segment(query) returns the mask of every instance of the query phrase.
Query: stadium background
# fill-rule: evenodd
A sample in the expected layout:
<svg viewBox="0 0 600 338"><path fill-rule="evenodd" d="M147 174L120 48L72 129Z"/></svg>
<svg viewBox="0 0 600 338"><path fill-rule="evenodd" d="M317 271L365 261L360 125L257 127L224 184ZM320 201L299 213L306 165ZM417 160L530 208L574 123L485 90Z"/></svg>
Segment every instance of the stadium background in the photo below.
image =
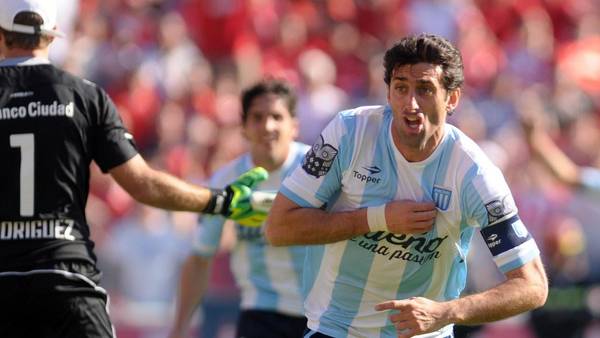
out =
<svg viewBox="0 0 600 338"><path fill-rule="evenodd" d="M194 182L203 183L214 170L246 150L240 131L239 91L264 75L280 76L294 83L299 95L300 140L311 144L325 123L338 111L358 105L384 103L386 90L383 80L382 53L398 37L412 33L430 32L443 35L456 43L463 53L466 76L465 95L451 121L478 142L504 172L517 201L521 216L540 244L553 288L541 322L549 327L569 317L581 322L581 337L600 337L600 292L594 286L600 279L600 198L585 196L558 183L537 163L530 158L517 117L524 111L542 113L557 144L579 165L600 166L600 1L594 0L170 0L60 0L59 26L68 36L53 43L51 59L73 73L98 83L110 93L141 151L154 166ZM165 337L171 314L179 264L186 254L197 215L186 213L168 213L136 204L108 177L94 169L87 213L104 273L103 283L111 295L111 313L119 338ZM219 315L235 314L236 290L228 269L227 249L235 239L229 233L214 264L205 320L194 323L194 332L203 321L217 330L215 337L230 337L233 331L232 323L219 325ZM470 337L535 337L529 314L483 327ZM471 274L469 291L491 286L499 280L486 250L477 239L470 258L477 273Z"/></svg>

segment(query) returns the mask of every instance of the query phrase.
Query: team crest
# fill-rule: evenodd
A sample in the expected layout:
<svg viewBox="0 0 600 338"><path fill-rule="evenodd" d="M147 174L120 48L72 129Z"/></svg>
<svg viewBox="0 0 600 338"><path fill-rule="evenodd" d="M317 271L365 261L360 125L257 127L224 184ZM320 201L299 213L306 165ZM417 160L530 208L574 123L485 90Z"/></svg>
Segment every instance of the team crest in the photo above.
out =
<svg viewBox="0 0 600 338"><path fill-rule="evenodd" d="M308 152L302 162L302 168L309 174L318 178L326 174L330 169L334 159L337 156L338 150L329 144L324 143L324 138L320 134L319 138Z"/></svg>
<svg viewBox="0 0 600 338"><path fill-rule="evenodd" d="M432 196L435 204L437 208L443 211L447 210L450 204L452 192L449 190L434 186L433 189Z"/></svg>

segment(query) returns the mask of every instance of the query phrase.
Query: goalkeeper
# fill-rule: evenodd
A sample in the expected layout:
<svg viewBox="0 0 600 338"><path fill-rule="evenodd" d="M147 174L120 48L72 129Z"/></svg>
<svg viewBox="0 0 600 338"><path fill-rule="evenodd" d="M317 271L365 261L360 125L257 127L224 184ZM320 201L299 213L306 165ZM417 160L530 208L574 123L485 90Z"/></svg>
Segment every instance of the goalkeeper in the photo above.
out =
<svg viewBox="0 0 600 338"><path fill-rule="evenodd" d="M49 338L114 337L114 332L107 310L108 297L105 290L98 285L101 274L98 269L85 213L89 189L90 164L93 160L103 172L108 173L133 197L140 202L164 209L200 212L223 215L243 222L258 223L265 213L255 213L248 203L252 186L267 178L264 169L254 169L223 190L211 190L186 183L168 174L150 168L139 154L116 109L106 92L94 84L71 75L52 65L48 59L49 46L55 38L62 35L56 28L57 2L53 0L0 0L0 111L5 112L0 118L0 197L0 290L0 337L45 337Z"/></svg>
<svg viewBox="0 0 600 338"><path fill-rule="evenodd" d="M300 293L301 269L304 259L304 247L272 247L265 242L262 225L266 211L239 212L240 217L247 225L235 224L237 243L232 253L231 266L236 281L241 291L241 312L237 327L236 337L255 338L300 338L306 325ZM261 194L264 211L270 208L269 197L273 198L283 179L303 158L309 146L294 142L298 128L295 116L296 96L286 83L276 80L264 80L247 89L242 95L242 111L243 133L249 144L249 152L219 170L212 179L213 186L221 186L247 169L257 165L269 170L269 179L259 185L254 196ZM170 338L186 338L191 317L205 293L212 258L219 246L225 218L217 216L204 216L201 220L193 251L183 264L180 281L174 326ZM238 212L233 207L234 215ZM249 217L243 218L244 213Z"/></svg>

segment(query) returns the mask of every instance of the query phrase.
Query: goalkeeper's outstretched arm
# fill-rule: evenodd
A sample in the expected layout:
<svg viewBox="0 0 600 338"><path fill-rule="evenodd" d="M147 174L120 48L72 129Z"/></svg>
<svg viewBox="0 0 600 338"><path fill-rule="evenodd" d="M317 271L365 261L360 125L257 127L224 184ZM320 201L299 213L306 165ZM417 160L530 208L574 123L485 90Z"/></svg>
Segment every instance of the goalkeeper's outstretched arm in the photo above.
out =
<svg viewBox="0 0 600 338"><path fill-rule="evenodd" d="M133 198L139 202L163 209L182 211L201 212L209 214L219 214L238 221L249 217L260 218L262 214L265 214L260 221L264 221L266 214L262 212L255 213L250 202L252 190L258 183L267 179L268 173L262 168L255 168L243 174L235 181L223 189L210 189L188 183L167 173L151 168L139 154L126 162L108 171L119 185L130 194Z"/></svg>

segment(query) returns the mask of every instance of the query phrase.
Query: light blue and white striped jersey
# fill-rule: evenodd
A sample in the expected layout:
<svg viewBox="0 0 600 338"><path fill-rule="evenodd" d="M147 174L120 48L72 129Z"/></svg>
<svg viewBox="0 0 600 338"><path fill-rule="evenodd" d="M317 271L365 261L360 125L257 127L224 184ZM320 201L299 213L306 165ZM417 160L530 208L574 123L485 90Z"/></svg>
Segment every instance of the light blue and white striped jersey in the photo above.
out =
<svg viewBox="0 0 600 338"><path fill-rule="evenodd" d="M303 315L301 291L301 273L305 256L305 246L275 247L266 244L263 227L245 227L235 223L237 238L237 243L233 250L230 263L232 272L241 291L241 308L273 311L290 315ZM218 248L225 220L223 216L206 215L201 217L194 243L194 253L201 256L212 256ZM270 172L268 180L259 184L256 190L261 191L276 192L279 188L282 181L301 161L309 147L303 144L294 142L291 147L288 157L282 167L276 171ZM234 180L241 174L255 166L249 154L245 154L216 172L210 182L211 187L222 188Z"/></svg>
<svg viewBox="0 0 600 338"><path fill-rule="evenodd" d="M429 158L421 162L408 162L394 146L391 136L392 111L386 106L361 107L338 114L325 129L302 163L283 183L280 192L300 206L319 208L325 205L329 211L341 211L380 205L394 200L435 201L439 213L432 231L419 235L393 234L381 231L358 236L348 240L325 245L307 247L307 257L304 273L305 311L310 329L335 337L396 337L396 331L388 318L389 312L376 312L373 307L382 301L420 296L439 301L454 299L459 296L466 283L466 257L473 232L479 227L493 229L491 233L482 232L500 270L505 272L521 266L539 255L539 250L520 220L510 191L501 172L485 155L475 143L455 127L446 124L444 139ZM452 324L439 331L418 337L444 337L451 334ZM513 238L504 240L502 235L507 227Z"/></svg>

